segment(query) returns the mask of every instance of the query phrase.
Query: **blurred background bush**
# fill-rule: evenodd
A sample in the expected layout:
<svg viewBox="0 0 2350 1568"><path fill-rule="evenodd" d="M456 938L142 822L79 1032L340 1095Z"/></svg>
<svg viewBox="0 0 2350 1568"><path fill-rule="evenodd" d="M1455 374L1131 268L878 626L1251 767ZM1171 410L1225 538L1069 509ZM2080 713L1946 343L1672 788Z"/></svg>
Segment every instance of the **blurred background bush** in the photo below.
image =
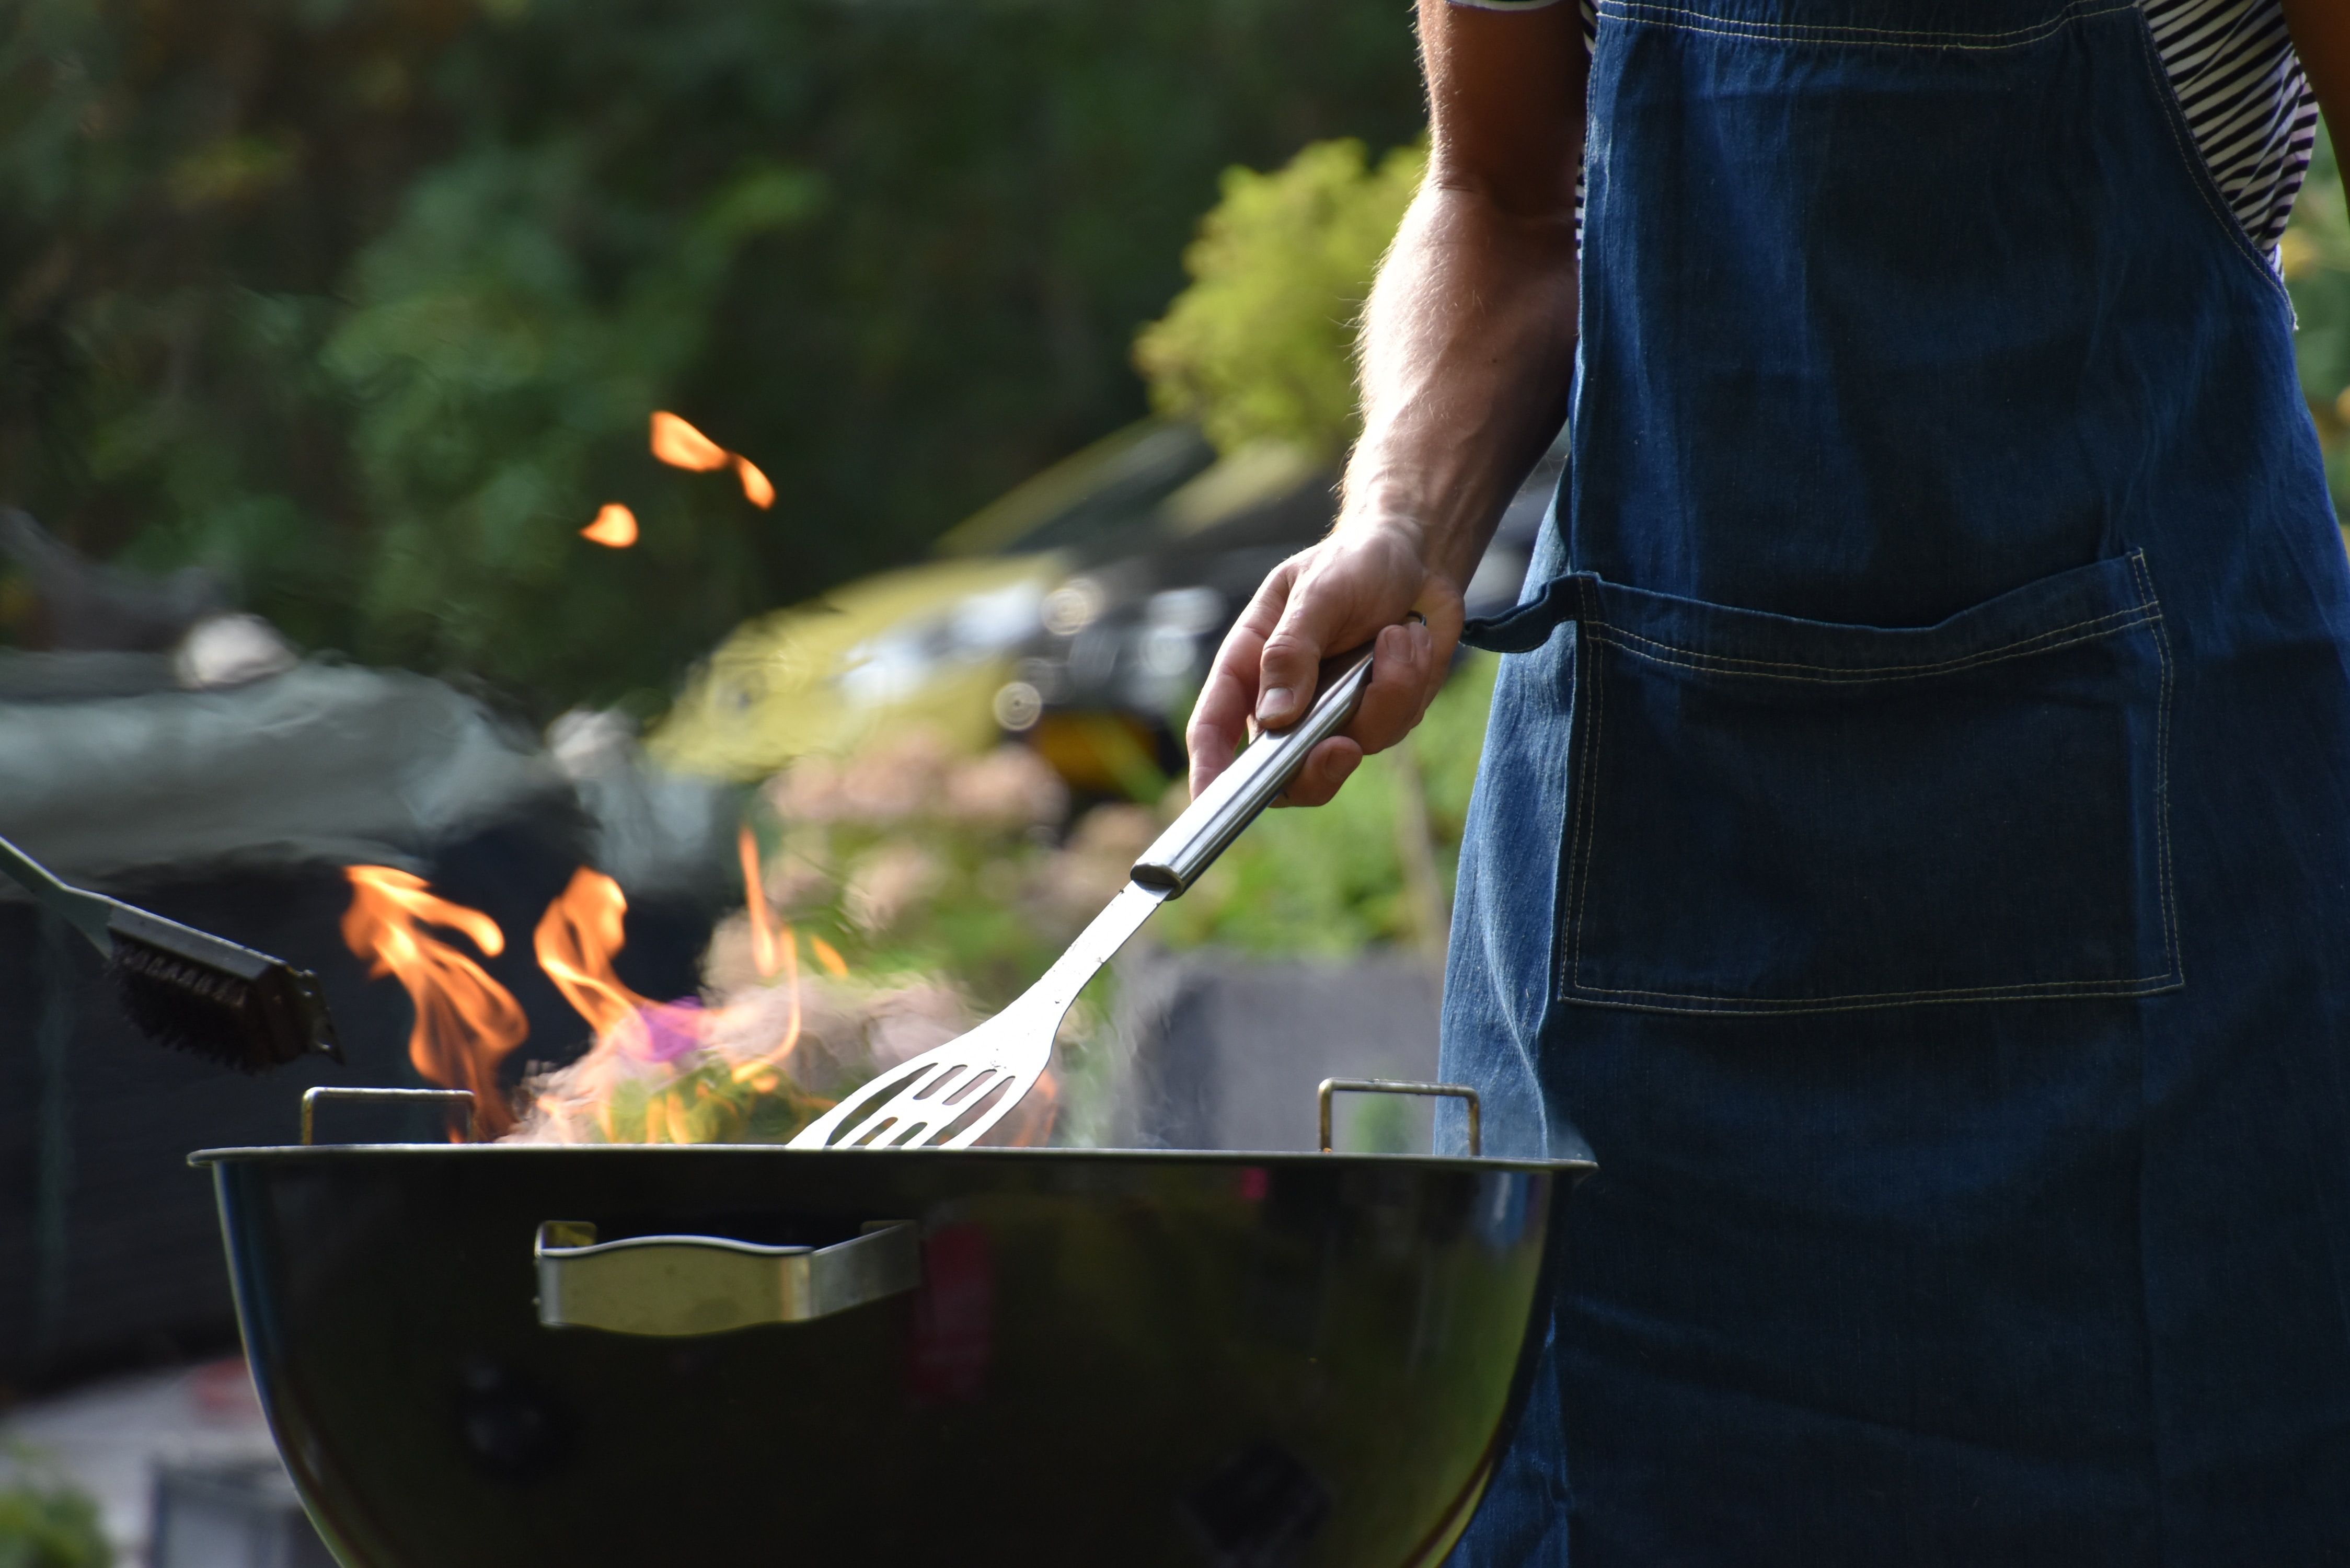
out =
<svg viewBox="0 0 2350 1568"><path fill-rule="evenodd" d="M2323 126L2310 175L2279 252L2298 318L2296 343L2302 380L2325 454L2337 513L2350 513L2350 207L2345 204L2337 156Z"/></svg>
<svg viewBox="0 0 2350 1568"><path fill-rule="evenodd" d="M53 1471L33 1453L20 1449L14 1452L0 1451L0 1568L110 1568L115 1554L101 1528L98 1505L86 1492Z"/></svg>
<svg viewBox="0 0 2350 1568"><path fill-rule="evenodd" d="M1319 136L1409 141L1420 111L1404 12L1332 0L1160 0L1107 7L1022 0L19 0L0 23L0 486L87 554L152 569L203 563L303 646L490 680L543 719L578 702L660 708L677 675L738 618L921 554L943 528L1041 467L1144 411L1128 342L1180 286L1182 246L1229 165L1273 166ZM759 464L782 491L773 513L756 512L730 483L646 462L644 420L668 407ZM643 545L623 554L582 547L577 530L616 499L642 519ZM38 642L37 613L23 588L0 593L0 635Z"/></svg>

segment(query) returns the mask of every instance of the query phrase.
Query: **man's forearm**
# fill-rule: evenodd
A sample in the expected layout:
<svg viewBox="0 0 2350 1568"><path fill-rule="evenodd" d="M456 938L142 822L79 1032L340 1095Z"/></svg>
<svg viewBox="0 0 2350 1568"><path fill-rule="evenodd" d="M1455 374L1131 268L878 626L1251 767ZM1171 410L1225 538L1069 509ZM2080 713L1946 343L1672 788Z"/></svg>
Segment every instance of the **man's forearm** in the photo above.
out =
<svg viewBox="0 0 2350 1568"><path fill-rule="evenodd" d="M1421 565L1460 588L1474 567L1510 495L1565 418L1572 374L1577 286L1574 200L1583 140L1587 57L1572 1L1509 13L1419 0L1419 33L1431 114L1430 170L1369 299L1360 355L1364 434L1347 468L1339 529L1399 528L1412 539Z"/></svg>
<svg viewBox="0 0 2350 1568"><path fill-rule="evenodd" d="M1364 434L1347 469L1340 526L1402 525L1418 531L1423 560L1459 585L1474 567L1505 504L1565 416L1575 343L1576 264L1572 210L1523 215L1508 212L1482 191L1446 186L1435 172L1412 206L1371 295L1361 346Z"/></svg>
<svg viewBox="0 0 2350 1568"><path fill-rule="evenodd" d="M1339 524L1329 537L1283 562L1267 576L1221 645L1188 726L1193 788L1203 788L1227 766L1252 722L1277 730L1295 722L1318 688L1323 658L1368 644L1376 650L1369 682L1344 734L1322 741L1286 792L1293 805L1327 801L1364 755L1397 743L1417 722L1444 681L1463 618L1463 587L1508 496L1564 416L1571 376L1576 296L1575 191L1582 148L1588 64L1575 5L1566 1L1503 11L1419 0L1418 23L1430 107L1430 171L1372 291L1361 349L1365 431L1348 465Z"/></svg>

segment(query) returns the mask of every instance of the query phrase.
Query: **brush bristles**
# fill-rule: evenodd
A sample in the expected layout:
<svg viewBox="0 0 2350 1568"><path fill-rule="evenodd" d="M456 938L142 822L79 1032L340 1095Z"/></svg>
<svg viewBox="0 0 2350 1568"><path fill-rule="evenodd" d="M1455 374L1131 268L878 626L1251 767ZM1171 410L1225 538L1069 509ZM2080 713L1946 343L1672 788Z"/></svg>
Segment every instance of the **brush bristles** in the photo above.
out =
<svg viewBox="0 0 2350 1568"><path fill-rule="evenodd" d="M260 966L239 963L255 973L236 973L177 954L118 928L114 929L110 978L127 1012L140 1030L156 1042L250 1074L266 1071L318 1049L333 1053L333 1033L309 977L273 960Z"/></svg>

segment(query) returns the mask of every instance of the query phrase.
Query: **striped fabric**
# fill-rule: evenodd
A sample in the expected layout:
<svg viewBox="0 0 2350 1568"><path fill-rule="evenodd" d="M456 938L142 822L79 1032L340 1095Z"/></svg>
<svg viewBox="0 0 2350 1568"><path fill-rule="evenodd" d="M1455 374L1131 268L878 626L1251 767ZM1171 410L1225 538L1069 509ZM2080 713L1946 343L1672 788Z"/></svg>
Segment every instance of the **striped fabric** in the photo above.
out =
<svg viewBox="0 0 2350 1568"><path fill-rule="evenodd" d="M2167 71L2208 168L2245 230L2263 251L2274 254L2312 158L2318 112L2316 102L2292 44L2278 0L2143 0L2143 7Z"/></svg>
<svg viewBox="0 0 2350 1568"><path fill-rule="evenodd" d="M2314 140L2318 107L2291 41L2278 0L2140 0L2158 49L2207 167L2247 234L2272 258L2305 176ZM1496 11L1544 8L1562 0L1452 0L1453 4ZM1596 36L1595 0L1579 0L1587 46Z"/></svg>

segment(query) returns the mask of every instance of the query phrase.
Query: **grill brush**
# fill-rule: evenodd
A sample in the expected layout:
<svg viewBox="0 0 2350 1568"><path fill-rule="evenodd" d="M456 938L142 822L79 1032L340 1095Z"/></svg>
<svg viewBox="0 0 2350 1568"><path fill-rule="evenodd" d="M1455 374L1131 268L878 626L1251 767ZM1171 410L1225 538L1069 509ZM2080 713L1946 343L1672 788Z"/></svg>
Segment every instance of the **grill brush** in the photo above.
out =
<svg viewBox="0 0 2350 1568"><path fill-rule="evenodd" d="M109 961L109 979L133 1023L151 1040L251 1074L264 1072L315 1052L342 1061L340 1046L316 977L280 960L167 919L114 898L72 887L0 837L0 868L46 908L81 932Z"/></svg>

